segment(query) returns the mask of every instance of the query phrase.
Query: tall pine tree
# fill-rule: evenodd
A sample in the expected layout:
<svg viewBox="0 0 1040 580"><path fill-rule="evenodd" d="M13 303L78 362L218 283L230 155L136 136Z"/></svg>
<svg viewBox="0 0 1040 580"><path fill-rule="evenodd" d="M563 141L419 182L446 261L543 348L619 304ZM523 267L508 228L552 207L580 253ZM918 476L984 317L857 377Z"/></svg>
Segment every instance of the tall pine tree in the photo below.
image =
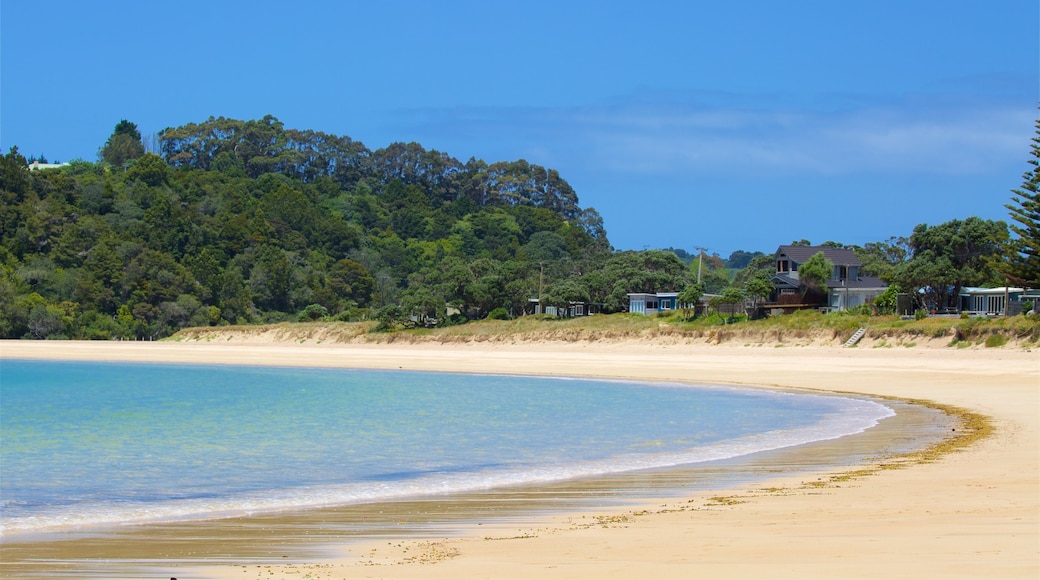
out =
<svg viewBox="0 0 1040 580"><path fill-rule="evenodd" d="M1011 282L1033 288L1040 288L1040 118L1036 122L1037 136L1033 137L1030 163L1031 169L1023 174L1023 184L1020 189L1013 190L1012 203L1006 205L1014 222L1009 227L1018 237L1009 241L1009 250L998 268Z"/></svg>

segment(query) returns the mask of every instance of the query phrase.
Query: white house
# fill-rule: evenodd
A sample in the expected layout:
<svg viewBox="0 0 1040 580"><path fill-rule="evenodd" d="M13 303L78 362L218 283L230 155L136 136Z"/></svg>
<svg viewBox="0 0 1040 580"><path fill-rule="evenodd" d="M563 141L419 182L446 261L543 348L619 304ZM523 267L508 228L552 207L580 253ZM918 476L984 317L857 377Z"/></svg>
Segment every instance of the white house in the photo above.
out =
<svg viewBox="0 0 1040 580"><path fill-rule="evenodd" d="M1003 316L1009 303L1021 302L1026 289L1011 287L983 288L978 287L962 287L959 294L959 311L974 316Z"/></svg>
<svg viewBox="0 0 1040 580"><path fill-rule="evenodd" d="M708 294L702 295L698 305L692 305L688 306L678 301L678 292L660 292L656 293L627 293L629 301L629 312L647 315L652 315L663 312L667 312L688 307L703 312L707 305L708 301L713 295Z"/></svg>
<svg viewBox="0 0 1040 580"><path fill-rule="evenodd" d="M659 293L628 293L629 303L629 312L648 315L677 309L677 292L661 292Z"/></svg>
<svg viewBox="0 0 1040 580"><path fill-rule="evenodd" d="M30 171L39 170L59 168L70 164L66 163L55 164L49 163L41 163L38 161L34 161L28 164L28 168Z"/></svg>

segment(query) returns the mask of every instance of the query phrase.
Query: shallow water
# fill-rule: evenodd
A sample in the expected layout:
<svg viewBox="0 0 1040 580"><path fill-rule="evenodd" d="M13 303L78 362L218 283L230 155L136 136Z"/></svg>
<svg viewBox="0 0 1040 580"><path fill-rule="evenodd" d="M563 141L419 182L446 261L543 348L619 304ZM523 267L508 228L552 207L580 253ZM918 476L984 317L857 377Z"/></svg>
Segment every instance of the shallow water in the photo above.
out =
<svg viewBox="0 0 1040 580"><path fill-rule="evenodd" d="M890 408L868 400L730 388L653 385L588 380L355 370L3 360L0 384L0 499L4 538L44 532L79 533L115 524L170 522L390 501L537 484L723 459L861 432L893 414Z"/></svg>

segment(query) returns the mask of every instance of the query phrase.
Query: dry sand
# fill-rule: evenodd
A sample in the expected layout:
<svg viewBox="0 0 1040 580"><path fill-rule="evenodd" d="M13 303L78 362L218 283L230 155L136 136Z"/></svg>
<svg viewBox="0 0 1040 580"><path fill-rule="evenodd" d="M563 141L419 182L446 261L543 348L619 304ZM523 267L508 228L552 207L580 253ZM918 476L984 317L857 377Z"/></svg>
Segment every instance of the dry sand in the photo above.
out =
<svg viewBox="0 0 1040 580"><path fill-rule="evenodd" d="M178 578L623 578L646 576L661 578L721 577L728 578L1040 578L1040 353L1019 349L771 347L628 343L546 343L434 346L196 343L97 343L16 341L0 343L1 357L270 364L565 375L808 388L927 400L967 409L991 417L995 434L962 451L902 469L877 471L849 480L816 476L691 496L649 506L645 511L599 512L600 518L578 514L545 516L520 529L503 524L466 530L462 538L353 544L321 562L273 565L239 562L178 571Z"/></svg>

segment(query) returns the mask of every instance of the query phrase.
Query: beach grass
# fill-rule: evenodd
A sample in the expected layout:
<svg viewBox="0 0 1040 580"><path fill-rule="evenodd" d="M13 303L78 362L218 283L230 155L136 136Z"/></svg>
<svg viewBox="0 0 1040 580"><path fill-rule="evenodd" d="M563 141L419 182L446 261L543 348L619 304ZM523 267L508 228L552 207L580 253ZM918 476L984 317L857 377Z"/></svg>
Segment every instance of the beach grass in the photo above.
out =
<svg viewBox="0 0 1040 580"><path fill-rule="evenodd" d="M686 321L677 313L649 316L626 313L569 318L540 315L525 316L510 320L482 320L460 325L434 328L402 329L390 332L375 332L375 321L353 322L321 321L248 326L203 327L182 330L166 340L200 342L260 339L325 344L348 343L442 343L519 343L545 341L578 342L641 340L660 340L678 342L701 341L714 344L773 345L842 344L860 328L867 328L867 343L875 347L898 345L923 345L928 341L962 348L970 346L1035 348L1040 341L1040 315L993 318L932 317L906 320L896 316L871 316L860 314L833 313L827 314L808 310L759 320L739 320L731 322L713 314Z"/></svg>

